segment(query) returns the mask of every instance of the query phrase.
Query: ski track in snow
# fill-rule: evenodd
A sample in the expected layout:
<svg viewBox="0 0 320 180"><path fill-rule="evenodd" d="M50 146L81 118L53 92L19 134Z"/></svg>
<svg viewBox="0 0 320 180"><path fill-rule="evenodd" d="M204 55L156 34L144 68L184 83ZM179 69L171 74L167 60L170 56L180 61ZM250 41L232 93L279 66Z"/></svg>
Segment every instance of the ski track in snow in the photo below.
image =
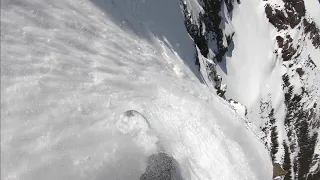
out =
<svg viewBox="0 0 320 180"><path fill-rule="evenodd" d="M195 51L192 43L183 26L183 21L178 2L174 3L169 0L160 1L105 1L103 5L98 1L86 1L58 0L54 1L18 0L12 1L4 0L1 5L1 179L7 180L18 179L138 179L145 170L147 157L158 151L164 151L173 156L179 164L184 179L228 179L271 179L271 165L268 154L261 143L232 112L230 108L204 86L189 67ZM144 149L148 144L135 141L135 136L122 133L116 126L121 114L130 109L139 111L148 119L158 140L159 149ZM99 5L114 8L112 16ZM141 15L137 12L148 12ZM170 24L164 24L166 19Z"/></svg>

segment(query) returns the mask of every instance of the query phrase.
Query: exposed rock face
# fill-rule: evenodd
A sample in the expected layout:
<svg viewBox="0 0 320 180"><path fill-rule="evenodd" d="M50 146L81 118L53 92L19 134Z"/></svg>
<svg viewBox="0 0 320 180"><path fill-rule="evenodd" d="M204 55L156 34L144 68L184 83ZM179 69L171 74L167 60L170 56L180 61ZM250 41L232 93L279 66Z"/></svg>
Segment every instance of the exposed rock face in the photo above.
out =
<svg viewBox="0 0 320 180"><path fill-rule="evenodd" d="M313 100L316 91L315 89L319 84L308 84L307 80L309 75L313 72L311 70L315 68L315 66L311 59L306 59L300 68L292 67L295 70L294 75L289 76L285 73L283 80L283 89L285 93L286 114L284 123L286 128L288 141L283 143L286 150L285 157L292 158L292 161L283 162L284 167L287 166L286 168L290 172L284 179L318 179L314 177L318 173L319 175L319 170L316 170L315 175L310 174L313 166L320 166L314 164L317 160L315 152L318 134L320 118L319 113L319 107L317 107L317 103ZM290 83L290 79L297 75L300 77L302 85L299 87L299 85L295 83ZM301 88L301 93L294 93L292 90L298 87ZM314 75L319 76L319 71ZM289 81L287 81L285 77L289 77ZM307 75L303 75L306 71ZM319 79L315 82L319 83Z"/></svg>
<svg viewBox="0 0 320 180"><path fill-rule="evenodd" d="M282 30L296 27L304 16L306 11L305 6L303 0L283 0L284 4L284 9L279 9L269 4L266 5L265 10L265 11L270 23L274 25L278 30Z"/></svg>
<svg viewBox="0 0 320 180"><path fill-rule="evenodd" d="M207 62L206 65L210 73L209 78L211 76L212 82L217 90L217 94L222 97L224 97L225 90L221 85L221 77L217 74L215 66L219 63L225 60L225 55L228 51L233 38L234 32L227 32L223 30L224 25L223 24L227 23L228 19L232 17L233 3L234 5L235 0L200 0L204 12L199 14L199 19L192 19L192 12L188 8L184 0L180 0L184 16L185 16L185 25L189 34L193 39L196 46L200 49L201 55L213 61L211 62ZM200 66L199 58L197 53L195 63ZM240 3L240 0L238 0L235 2Z"/></svg>
<svg viewBox="0 0 320 180"><path fill-rule="evenodd" d="M287 171L282 169L281 165L277 163L274 163L273 166L273 177L275 178L280 176L284 176L289 172Z"/></svg>
<svg viewBox="0 0 320 180"><path fill-rule="evenodd" d="M319 49L320 49L320 32L319 27L316 26L315 22L310 22L306 19L303 19L304 31L306 34L309 33L310 33L309 38L311 39L314 46L315 47Z"/></svg>
<svg viewBox="0 0 320 180"><path fill-rule="evenodd" d="M289 35L288 35L284 38L280 36L277 36L276 38L278 45L279 48L281 48L281 52L283 60L283 61L287 61L291 60L291 59L296 52L297 50L294 48L292 43L293 41L292 37Z"/></svg>
<svg viewBox="0 0 320 180"><path fill-rule="evenodd" d="M302 25L305 33L306 34L310 33L309 37L316 48L320 48L320 31L316 24L312 20L308 19L305 17L306 11L305 7L304 2L303 0L283 0L284 4L284 8L282 9L276 6L277 5L266 4L265 8L265 12L267 17L272 25L278 29L278 31L292 29L296 28L300 29ZM300 22L302 21L303 23Z"/></svg>
<svg viewBox="0 0 320 180"><path fill-rule="evenodd" d="M201 53L204 57L208 58L209 49L213 50L214 56L210 57L218 62L223 61L223 57L228 50L228 47L232 41L232 39L234 32L228 34L221 28L221 24L225 21L228 21L225 16L224 8L227 8L227 15L231 18L232 16L233 4L235 0L200 0L205 13L199 13L199 19L195 20L191 20L191 13L187 8L183 0L182 0L183 11L185 16L185 24L189 33L194 40L196 45L198 46L201 51ZM215 47L208 47L208 41L210 41L217 46ZM198 24L194 24L193 22L198 22ZM237 0L238 4L241 0Z"/></svg>
<svg viewBox="0 0 320 180"><path fill-rule="evenodd" d="M307 179L314 180L319 179L320 172L319 155L315 153L318 137L320 118L320 111L315 100L319 98L319 80L320 73L310 56L304 54L307 48L304 42L310 40L315 48L319 48L319 30L315 23L306 17L306 12L303 0L283 0L285 8L281 9L275 5L266 4L265 9L266 15L270 23L278 29L279 34L276 38L278 46L276 52L281 54L281 58L283 61L283 66L287 68L287 72L282 75L283 84L282 84L285 95L286 114L284 121L286 132L285 138L278 138L278 135L271 134L271 144L268 144L273 158L278 152L278 147L284 148L284 157L280 160L284 169L288 170L288 174L284 177L285 180L294 179ZM294 39L289 33L293 30L298 30L302 28L302 33ZM270 117L268 122L274 121ZM266 125L263 130L269 129ZM286 34L284 38L281 34ZM299 76L298 81L295 79Z"/></svg>

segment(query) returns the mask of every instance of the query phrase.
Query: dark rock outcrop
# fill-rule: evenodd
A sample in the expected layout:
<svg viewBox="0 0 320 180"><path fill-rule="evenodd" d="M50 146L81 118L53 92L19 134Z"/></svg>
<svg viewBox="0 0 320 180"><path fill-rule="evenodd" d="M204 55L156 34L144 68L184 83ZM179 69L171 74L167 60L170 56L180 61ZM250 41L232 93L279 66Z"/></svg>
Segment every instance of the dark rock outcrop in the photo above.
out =
<svg viewBox="0 0 320 180"><path fill-rule="evenodd" d="M229 47L233 41L234 32L230 34L226 34L222 28L221 30L221 24L228 20L222 15L224 13L222 11L225 6L230 17L232 17L232 12L235 2L240 3L240 0L200 0L200 4L201 4L204 11L198 15L198 19L192 19L192 13L188 8L186 4L183 0L180 0L180 2L185 19L185 25L188 32L194 41L196 46L200 49L201 56L212 60L212 64L208 62L204 68L208 69L209 74L208 75L213 84L216 89L219 96L224 97L225 91L221 86L221 77L217 74L216 67L217 64L225 60L225 54L229 51ZM199 54L196 54L195 63L200 67L199 57L198 59ZM215 55L212 57L209 56L209 49ZM209 47L209 42L213 47Z"/></svg>
<svg viewBox="0 0 320 180"><path fill-rule="evenodd" d="M293 40L291 36L289 35L288 35L284 38L286 39L282 38L284 37L278 36L276 38L278 45L278 47L282 49L281 52L283 60L283 61L287 61L291 60L293 56L294 56L297 51L293 46L292 42Z"/></svg>
<svg viewBox="0 0 320 180"><path fill-rule="evenodd" d="M288 29L289 27L292 28L296 27L301 21L301 20L305 15L306 12L304 2L303 0L283 0L284 4L284 9L280 9L276 7L269 4L266 4L265 8L265 12L267 17L268 18L270 23L276 27L279 31Z"/></svg>
<svg viewBox="0 0 320 180"><path fill-rule="evenodd" d="M319 27L316 26L315 22L310 22L306 19L304 19L303 22L304 28L304 32L307 33L305 34L310 33L309 38L311 39L312 43L316 49L317 48L320 49L320 32Z"/></svg>
<svg viewBox="0 0 320 180"><path fill-rule="evenodd" d="M282 77L282 88L284 95L284 102L285 110L284 119L276 119L275 113L278 109L273 108L271 99L267 100L262 100L260 108L264 117L260 117L264 122L261 128L262 138L267 148L270 152L271 159L275 162L279 162L286 173L284 180L300 179L313 180L318 180L320 175L320 156L315 151L320 125L320 108L315 99L318 98L319 90L319 78L320 71L316 70L317 68L311 57L306 54L307 42L309 40L316 49L320 49L320 31L318 25L309 18L307 16L305 5L303 0L283 0L284 6L279 6L265 0L265 14L269 21L279 32L276 37L277 49L275 48L276 56L286 69ZM221 78L217 72L216 67L220 62L224 62L226 53L230 51L233 35L238 32L226 33L223 24L227 20L223 15L222 11L225 6L227 8L228 18L232 19L232 11L235 3L241 3L240 1L230 0L199 0L203 10L198 19L192 19L192 13L185 4L181 0L184 14L186 27L195 44L200 50L201 56L213 60L205 64L208 78L213 82L218 94L223 98L225 91L221 91ZM283 137L278 137L278 131L284 129ZM277 159L279 153L283 153L282 159ZM196 55L196 61L199 66L199 62L198 55ZM279 122L285 123L279 127Z"/></svg>

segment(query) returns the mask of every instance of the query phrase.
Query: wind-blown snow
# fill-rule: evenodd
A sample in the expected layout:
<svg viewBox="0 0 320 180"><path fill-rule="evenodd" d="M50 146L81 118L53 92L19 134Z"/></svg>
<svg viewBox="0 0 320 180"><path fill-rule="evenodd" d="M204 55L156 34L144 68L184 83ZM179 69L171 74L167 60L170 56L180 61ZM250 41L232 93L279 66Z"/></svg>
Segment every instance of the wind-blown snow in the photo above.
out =
<svg viewBox="0 0 320 180"><path fill-rule="evenodd" d="M175 158L180 168L183 179L224 179L228 180L251 179L270 179L272 175L271 165L268 154L259 140L244 124L229 106L201 83L193 62L195 50L193 44L184 27L183 20L178 1L166 0L144 0L86 1L58 0L52 1L23 0L5 1L1 3L1 180L24 179L139 179L146 169L146 160L151 154L164 151ZM142 113L150 125L149 130L141 119L134 119L141 124L125 130L121 122L126 120L122 113L131 109Z"/></svg>

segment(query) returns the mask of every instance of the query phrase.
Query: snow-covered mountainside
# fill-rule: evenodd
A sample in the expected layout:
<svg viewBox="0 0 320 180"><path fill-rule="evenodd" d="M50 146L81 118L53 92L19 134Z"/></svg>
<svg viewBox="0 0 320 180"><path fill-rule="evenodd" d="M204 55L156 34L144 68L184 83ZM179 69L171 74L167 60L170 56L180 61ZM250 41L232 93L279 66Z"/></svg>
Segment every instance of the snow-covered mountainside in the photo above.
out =
<svg viewBox="0 0 320 180"><path fill-rule="evenodd" d="M288 172L283 178L287 180L292 179L305 179L316 180L320 179L320 68L320 20L320 2L316 0L267 0L263 1L251 0L201 0L197 1L200 8L196 8L192 0L181 0L182 8L185 18L185 25L199 50L197 54L196 62L200 67L202 74L206 75L205 82L219 95L228 101L235 109L260 136L269 152L274 164L279 164ZM235 107L233 102L237 102Z"/></svg>
<svg viewBox="0 0 320 180"><path fill-rule="evenodd" d="M178 0L45 0L1 0L1 179L6 180L20 179L27 180L113 179L130 180L139 179L230 180L270 180L272 176L272 162L265 147L243 117L238 115L232 108L237 108L239 112L244 112L243 106L235 101L228 102L216 95L215 88L221 89L220 96L224 96L224 88L223 84L213 86L208 82L221 79L217 72L203 67L199 68L195 63L195 55L198 54L198 64L214 65L211 60L200 55L204 50L200 45L197 49L184 24L185 20ZM215 22L211 25L219 32L219 44L212 43L210 46L224 49L225 44L229 42L234 30L221 31ZM187 1L194 12L204 12L202 6L196 1ZM215 73L211 77L204 73ZM222 51L219 58L225 57ZM216 11L211 15L216 17Z"/></svg>
<svg viewBox="0 0 320 180"><path fill-rule="evenodd" d="M239 180L246 179L269 180L273 178L289 180L320 180L320 2L316 0L88 0L81 1L71 0L1 0L1 179L138 179L149 180L154 179L201 180L212 179Z"/></svg>

